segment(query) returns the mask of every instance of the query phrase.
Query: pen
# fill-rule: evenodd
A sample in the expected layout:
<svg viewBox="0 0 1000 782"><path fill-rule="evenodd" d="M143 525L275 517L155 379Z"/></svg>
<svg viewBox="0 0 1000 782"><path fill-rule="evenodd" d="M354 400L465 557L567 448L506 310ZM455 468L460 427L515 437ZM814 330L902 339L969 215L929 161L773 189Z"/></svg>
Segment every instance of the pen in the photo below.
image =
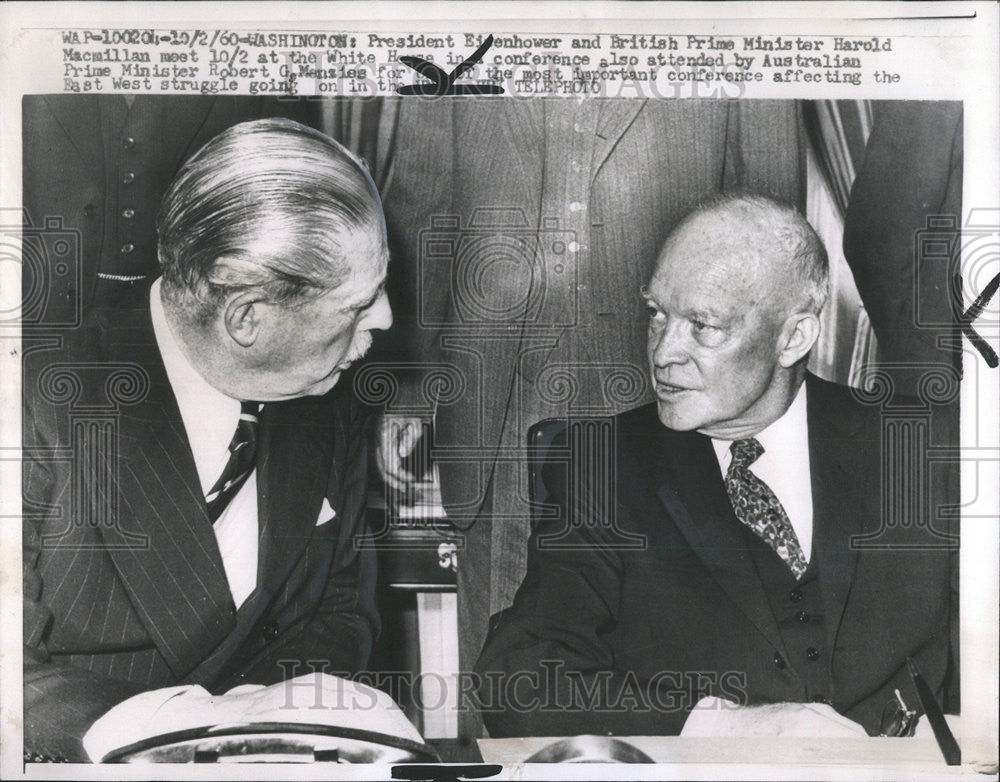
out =
<svg viewBox="0 0 1000 782"><path fill-rule="evenodd" d="M961 765L961 751L930 688L916 667L912 659L907 657L907 666L919 699L947 765Z"/></svg>

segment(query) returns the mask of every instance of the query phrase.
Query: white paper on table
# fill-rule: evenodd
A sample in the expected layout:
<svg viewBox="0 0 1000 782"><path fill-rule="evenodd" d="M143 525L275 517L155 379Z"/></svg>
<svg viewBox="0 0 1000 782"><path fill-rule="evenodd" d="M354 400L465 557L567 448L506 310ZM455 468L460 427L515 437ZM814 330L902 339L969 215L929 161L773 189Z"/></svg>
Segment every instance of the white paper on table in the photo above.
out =
<svg viewBox="0 0 1000 782"><path fill-rule="evenodd" d="M242 685L215 697L200 686L191 685L167 688L142 693L115 706L93 724L83 740L85 749L92 760L98 762L110 752L148 738L182 730L226 724L280 722L288 722L363 730L404 739L423 744L423 738L388 694L367 685L322 673L311 673L266 687L261 685Z"/></svg>

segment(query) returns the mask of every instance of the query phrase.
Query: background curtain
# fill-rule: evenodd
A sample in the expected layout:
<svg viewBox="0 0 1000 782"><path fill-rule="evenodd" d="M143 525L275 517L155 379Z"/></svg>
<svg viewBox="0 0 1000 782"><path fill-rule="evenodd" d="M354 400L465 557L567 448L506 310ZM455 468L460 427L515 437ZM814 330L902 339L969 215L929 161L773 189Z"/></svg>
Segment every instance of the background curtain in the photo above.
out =
<svg viewBox="0 0 1000 782"><path fill-rule="evenodd" d="M849 101L812 100L803 102L803 117L808 141L807 158L807 218L816 229L828 250L830 263L830 299L821 316L822 330L820 339L810 359L810 370L829 381L859 387L861 368L875 360L877 342L868 317L842 249L844 225L851 189L864 158L866 145L873 126L873 114L870 100Z"/></svg>

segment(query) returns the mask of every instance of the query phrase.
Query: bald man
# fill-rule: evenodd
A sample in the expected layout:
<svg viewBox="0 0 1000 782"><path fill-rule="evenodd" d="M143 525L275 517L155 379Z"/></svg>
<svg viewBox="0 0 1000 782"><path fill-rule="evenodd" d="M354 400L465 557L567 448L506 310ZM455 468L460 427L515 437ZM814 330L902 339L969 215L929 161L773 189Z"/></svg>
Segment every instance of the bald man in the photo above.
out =
<svg viewBox="0 0 1000 782"><path fill-rule="evenodd" d="M698 702L719 708L695 710L700 733L899 733L907 731L901 716L920 707L905 662L912 656L946 710L957 711L957 543L935 535L927 518L904 514L883 525L884 408L806 373L806 361L820 331L818 315L827 298L827 256L813 229L794 209L756 195L731 195L707 201L683 219L666 241L644 295L649 315L647 353L656 402L609 419L549 424L536 441L545 451L534 487L539 519L529 544L527 574L511 608L496 615L477 667L485 722L492 735L679 734ZM928 476L932 512L953 496L954 474L924 461L890 464Z"/></svg>

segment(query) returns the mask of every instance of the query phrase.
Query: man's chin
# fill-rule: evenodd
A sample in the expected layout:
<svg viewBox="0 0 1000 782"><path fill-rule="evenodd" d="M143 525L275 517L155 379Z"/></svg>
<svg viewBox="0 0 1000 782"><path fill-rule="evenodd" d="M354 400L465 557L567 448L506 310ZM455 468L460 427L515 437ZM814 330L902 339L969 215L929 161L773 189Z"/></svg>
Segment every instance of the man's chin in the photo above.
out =
<svg viewBox="0 0 1000 782"><path fill-rule="evenodd" d="M339 381L344 370L344 367L339 366L328 375L302 390L301 392L291 395L285 398L295 398L307 396L319 397L325 395L334 388Z"/></svg>
<svg viewBox="0 0 1000 782"><path fill-rule="evenodd" d="M338 367L332 374L315 384L313 388L308 391L306 395L313 396L322 396L331 391L338 382L344 369Z"/></svg>
<svg viewBox="0 0 1000 782"><path fill-rule="evenodd" d="M690 431L699 427L703 423L692 415L686 415L674 405L669 405L661 401L657 405L658 418L663 425L672 430L677 431Z"/></svg>

